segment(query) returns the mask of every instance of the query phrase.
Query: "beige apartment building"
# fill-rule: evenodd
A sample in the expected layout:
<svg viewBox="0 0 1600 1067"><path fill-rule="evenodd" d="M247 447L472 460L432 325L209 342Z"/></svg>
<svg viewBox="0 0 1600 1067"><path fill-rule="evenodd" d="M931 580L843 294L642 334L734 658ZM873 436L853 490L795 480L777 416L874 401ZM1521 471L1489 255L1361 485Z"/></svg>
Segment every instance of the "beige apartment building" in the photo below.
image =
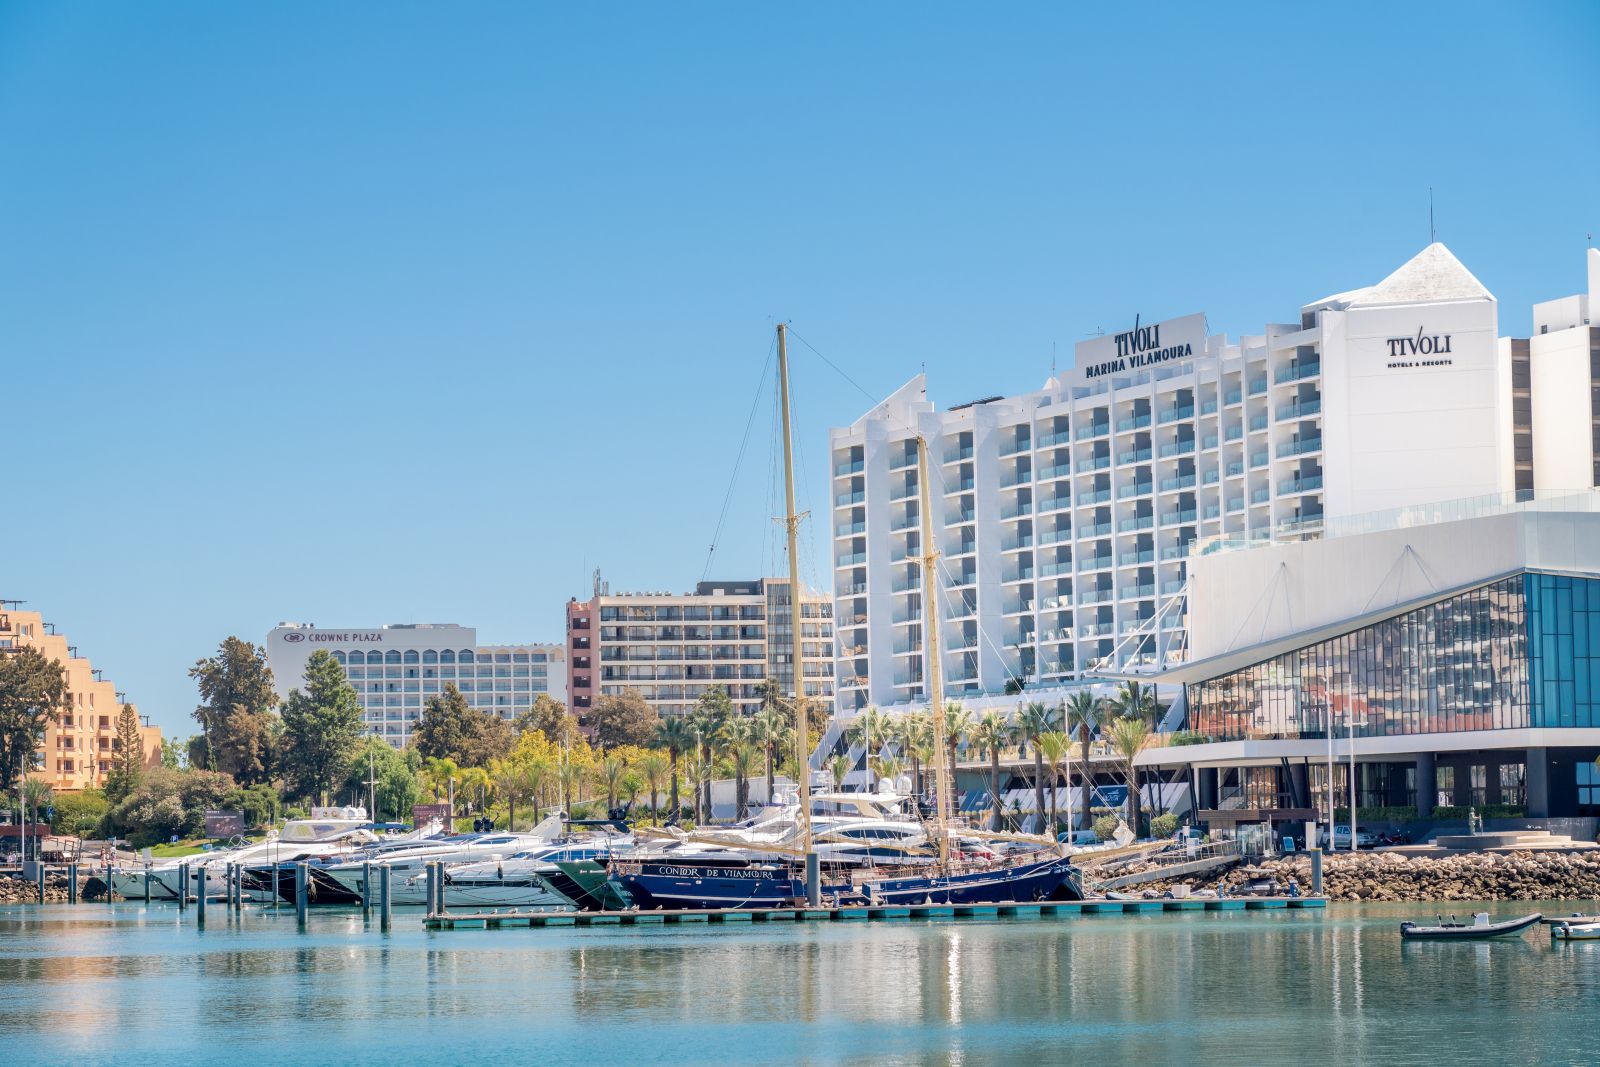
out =
<svg viewBox="0 0 1600 1067"><path fill-rule="evenodd" d="M124 700L112 681L104 680L86 657L37 612L17 610L0 603L0 655L29 646L65 667L67 701L57 721L47 727L43 747L36 755L29 774L46 779L56 792L72 792L101 786L112 769L117 746L117 722ZM141 718L142 759L145 766L160 765L161 730Z"/></svg>
<svg viewBox="0 0 1600 1067"><path fill-rule="evenodd" d="M613 595L597 577L593 598L567 603L568 707L581 718L599 697L635 691L664 715L687 714L710 688L720 685L740 713L749 714L761 707L763 682L773 681L781 692L793 691L793 612L788 579L699 582L693 592L679 594L636 592ZM806 695L827 702L832 700L833 629L831 601L826 595L804 593L801 614L803 674Z"/></svg>

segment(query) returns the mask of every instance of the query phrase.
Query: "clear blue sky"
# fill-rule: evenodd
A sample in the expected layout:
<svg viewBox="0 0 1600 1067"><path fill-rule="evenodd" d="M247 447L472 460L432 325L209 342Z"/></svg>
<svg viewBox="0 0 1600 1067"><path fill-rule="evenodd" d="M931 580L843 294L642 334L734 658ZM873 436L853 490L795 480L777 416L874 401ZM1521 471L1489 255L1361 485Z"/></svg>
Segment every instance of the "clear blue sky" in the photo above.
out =
<svg viewBox="0 0 1600 1067"><path fill-rule="evenodd" d="M1214 330L1253 332L1319 296L1376 281L1427 243L1427 187L1435 187L1440 236L1499 297L1503 333L1527 330L1530 304L1582 288L1584 234L1600 228L1600 5L1175 5L702 5L31 3L0 1L0 504L8 524L0 592L44 611L168 732L192 732L189 665L232 632L258 641L281 618L335 625L448 620L477 626L484 641L560 640L563 604L599 565L617 588L685 589L700 577L775 322L783 317L874 395L888 392L925 364L939 404L1039 387L1051 356L1099 327L1204 309ZM770 403L761 406L714 572L748 576L774 567ZM870 406L860 393L800 347L795 369L808 505L826 514L825 432Z"/></svg>

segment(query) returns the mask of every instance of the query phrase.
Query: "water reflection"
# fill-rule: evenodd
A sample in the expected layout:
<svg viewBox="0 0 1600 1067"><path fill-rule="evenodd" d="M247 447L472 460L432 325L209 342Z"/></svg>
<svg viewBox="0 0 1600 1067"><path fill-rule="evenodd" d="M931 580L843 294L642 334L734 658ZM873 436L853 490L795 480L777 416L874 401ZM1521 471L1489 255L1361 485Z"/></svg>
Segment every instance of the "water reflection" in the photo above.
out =
<svg viewBox="0 0 1600 1067"><path fill-rule="evenodd" d="M1431 1063L1450 1056L1517 1061L1595 1059L1600 1050L1577 1011L1549 1012L1550 1004L1582 1005L1600 989L1600 944L1548 945L1542 938L1496 943L1401 943L1395 925L1420 909L1383 905L1305 913L817 924L427 933L408 915L386 937L356 918L317 915L302 935L291 916L251 913L198 931L161 910L130 906L105 909L0 909L0 1043L12 1062L180 1057L201 1063L236 1058L229 1048L249 1046L253 1065L384 1055L409 1060L424 1048L448 1048L452 1059L521 1057L556 1063L676 1063L735 1057L752 1062L975 1062L1072 1058L1210 1064L1305 1058ZM28 1021L49 1015L48 1035Z"/></svg>

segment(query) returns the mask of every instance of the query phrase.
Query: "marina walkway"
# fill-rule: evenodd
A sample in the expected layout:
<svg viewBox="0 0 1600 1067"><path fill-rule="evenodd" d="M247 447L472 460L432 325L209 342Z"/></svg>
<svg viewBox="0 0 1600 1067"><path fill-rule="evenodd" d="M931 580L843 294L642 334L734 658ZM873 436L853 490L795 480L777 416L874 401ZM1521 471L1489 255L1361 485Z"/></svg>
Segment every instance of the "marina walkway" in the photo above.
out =
<svg viewBox="0 0 1600 1067"><path fill-rule="evenodd" d="M437 930L521 927L553 927L703 923L777 922L919 919L931 918L1056 917L1096 914L1130 914L1197 911L1244 911L1278 909L1309 909L1326 907L1325 897L1247 897L1140 900L1089 900L1021 904L866 906L831 908L787 908L739 910L674 910L575 912L448 912L425 916L424 926Z"/></svg>

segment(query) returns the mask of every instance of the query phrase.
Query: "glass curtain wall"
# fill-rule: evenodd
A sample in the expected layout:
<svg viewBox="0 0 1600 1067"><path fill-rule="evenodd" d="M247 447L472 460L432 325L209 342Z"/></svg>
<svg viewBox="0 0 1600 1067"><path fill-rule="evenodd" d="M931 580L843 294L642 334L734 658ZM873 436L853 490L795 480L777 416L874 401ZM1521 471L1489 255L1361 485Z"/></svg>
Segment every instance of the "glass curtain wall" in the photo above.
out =
<svg viewBox="0 0 1600 1067"><path fill-rule="evenodd" d="M1532 582L1549 576L1520 574L1190 687L1191 728L1215 740L1323 738L1330 728L1343 735L1351 718L1358 736L1382 736L1525 727L1531 725L1528 633ZM1551 656L1559 660L1564 648L1556 635L1550 645ZM1600 591L1595 592L1595 608L1600 615Z"/></svg>

